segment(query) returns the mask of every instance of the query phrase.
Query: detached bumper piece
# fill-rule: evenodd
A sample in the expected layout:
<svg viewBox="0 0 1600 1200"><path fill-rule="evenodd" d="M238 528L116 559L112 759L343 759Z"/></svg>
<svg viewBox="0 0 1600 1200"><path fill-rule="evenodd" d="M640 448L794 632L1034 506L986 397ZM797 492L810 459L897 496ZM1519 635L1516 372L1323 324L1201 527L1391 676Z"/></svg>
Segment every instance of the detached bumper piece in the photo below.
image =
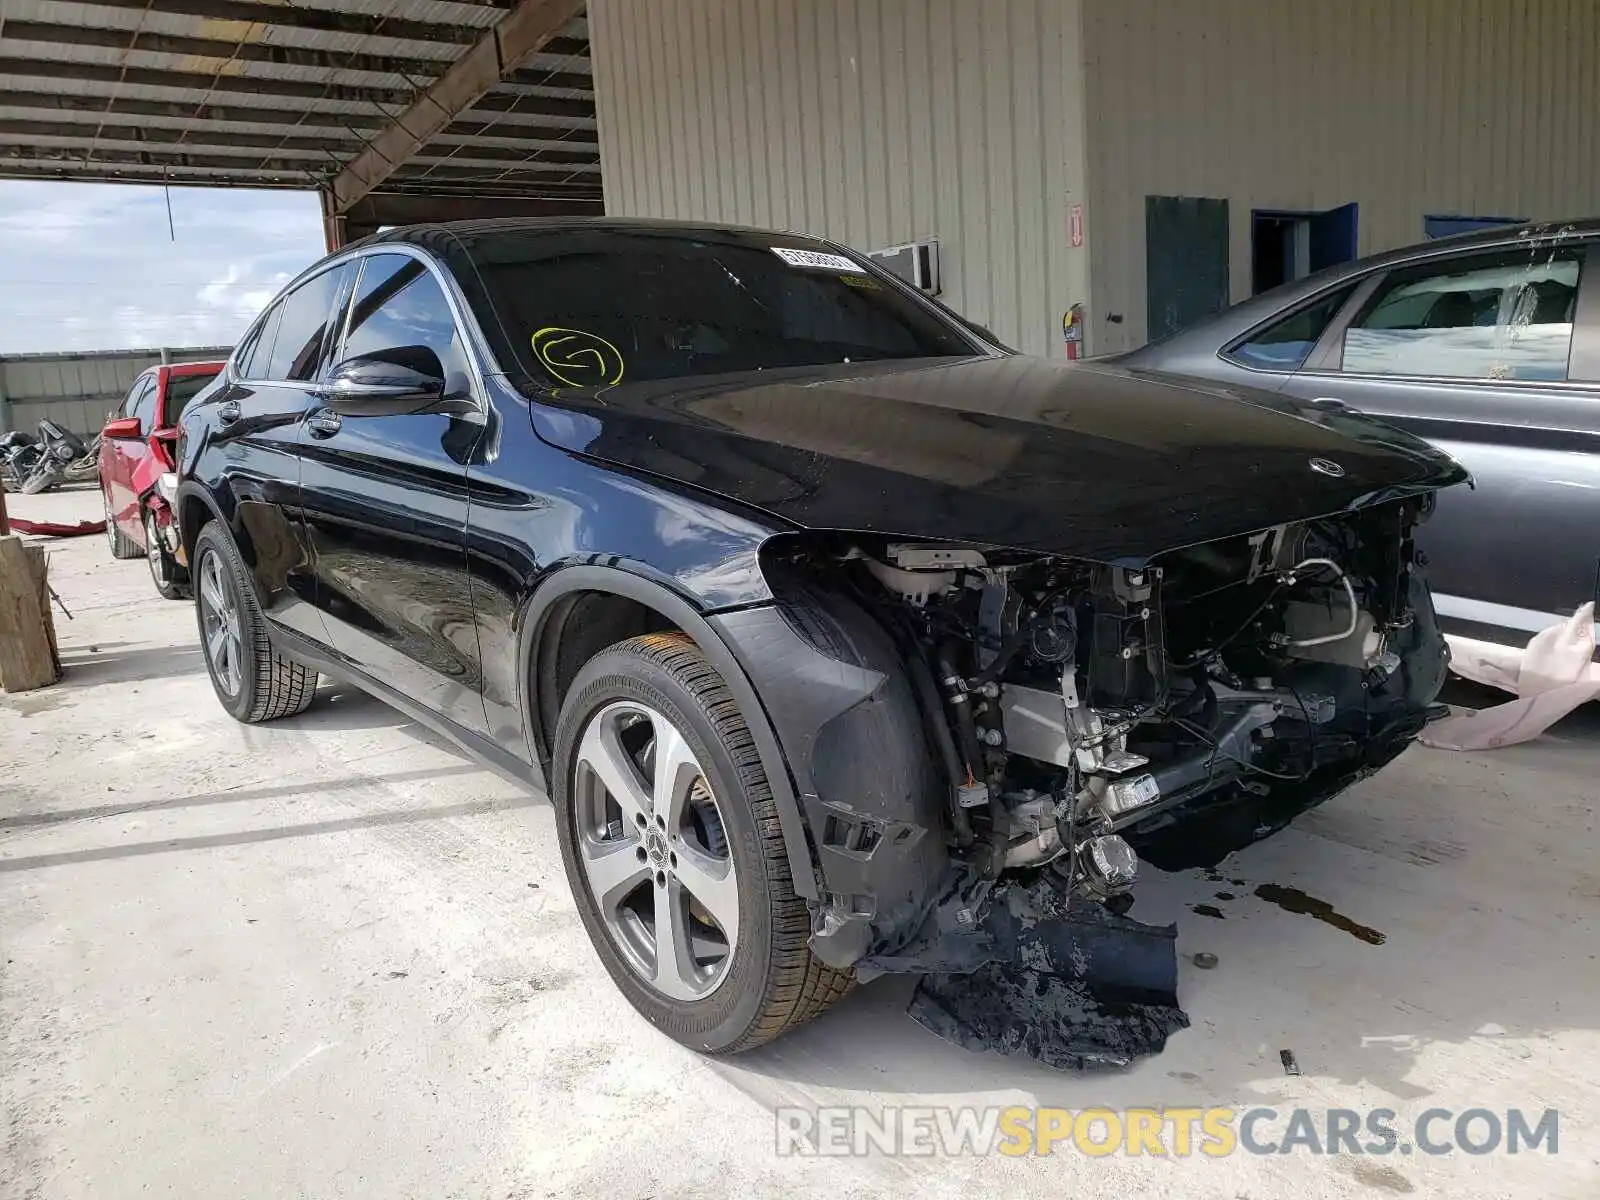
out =
<svg viewBox="0 0 1600 1200"><path fill-rule="evenodd" d="M931 1032L966 1049L1027 1057L1060 1070L1124 1068L1140 1057L1161 1052L1169 1035L1190 1025L1177 1000L1176 926L1152 926L1112 914L1096 902L1079 898L1069 904L1058 880L1047 870L1031 883L1002 883L975 908L967 896L956 894L931 915L922 938L905 952L864 963L872 969L926 972L909 1005L908 1014Z"/></svg>

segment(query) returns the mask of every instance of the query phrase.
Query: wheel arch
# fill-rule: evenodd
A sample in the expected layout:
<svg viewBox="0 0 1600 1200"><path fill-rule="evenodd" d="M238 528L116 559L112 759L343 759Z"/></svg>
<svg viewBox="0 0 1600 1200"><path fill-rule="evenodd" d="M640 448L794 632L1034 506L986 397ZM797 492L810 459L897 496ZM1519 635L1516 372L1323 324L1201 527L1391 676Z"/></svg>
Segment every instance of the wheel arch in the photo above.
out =
<svg viewBox="0 0 1600 1200"><path fill-rule="evenodd" d="M185 562L191 562L196 541L203 526L211 520L221 520L225 526L228 522L220 508L208 491L192 482L184 482L177 488L175 508L178 520L179 531Z"/></svg>
<svg viewBox="0 0 1600 1200"><path fill-rule="evenodd" d="M796 893L810 901L819 897L816 861L806 834L791 773L772 723L743 663L696 604L666 583L619 564L585 562L556 568L535 591L521 625L522 698L531 750L549 782L553 782L551 754L554 719L566 690L585 661L607 646L639 633L675 629L689 638L725 680L747 724L774 797Z"/></svg>

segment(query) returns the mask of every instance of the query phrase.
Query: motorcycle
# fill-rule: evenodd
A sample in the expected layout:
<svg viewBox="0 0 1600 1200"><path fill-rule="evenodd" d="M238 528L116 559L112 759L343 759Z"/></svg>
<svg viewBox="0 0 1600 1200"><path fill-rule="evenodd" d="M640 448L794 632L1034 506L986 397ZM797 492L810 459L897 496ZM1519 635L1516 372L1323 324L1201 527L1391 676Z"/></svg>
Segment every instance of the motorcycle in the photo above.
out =
<svg viewBox="0 0 1600 1200"><path fill-rule="evenodd" d="M89 448L76 435L49 419L39 421L37 438L19 430L0 436L0 451L9 480L8 485L23 494L37 494L51 490L69 478L86 478L91 476L81 474L81 464L88 458Z"/></svg>

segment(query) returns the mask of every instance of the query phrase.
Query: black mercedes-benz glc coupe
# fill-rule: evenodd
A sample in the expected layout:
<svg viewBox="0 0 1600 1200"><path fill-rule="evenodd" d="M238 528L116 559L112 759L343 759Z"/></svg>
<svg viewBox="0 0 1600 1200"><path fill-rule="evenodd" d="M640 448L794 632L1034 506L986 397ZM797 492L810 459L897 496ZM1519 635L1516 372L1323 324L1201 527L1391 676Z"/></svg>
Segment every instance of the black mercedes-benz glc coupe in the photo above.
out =
<svg viewBox="0 0 1600 1200"><path fill-rule="evenodd" d="M1022 894L1092 952L1056 947L1053 970L1113 976L1149 996L1171 985L1126 910L1141 857L1161 866L1207 861L1275 830L1402 752L1427 718L1447 655L1412 550L1412 531L1463 470L1424 442L1356 415L1242 390L1021 356L850 250L795 234L637 220L529 220L419 226L387 232L331 255L288 285L243 338L222 376L185 412L173 495L206 658L218 700L243 722L306 710L320 674L354 682L551 797L574 898L605 968L639 1011L672 1037L711 1053L750 1048L815 1015L862 977L893 969L953 978L1004 962L1041 922L1016 920Z"/></svg>

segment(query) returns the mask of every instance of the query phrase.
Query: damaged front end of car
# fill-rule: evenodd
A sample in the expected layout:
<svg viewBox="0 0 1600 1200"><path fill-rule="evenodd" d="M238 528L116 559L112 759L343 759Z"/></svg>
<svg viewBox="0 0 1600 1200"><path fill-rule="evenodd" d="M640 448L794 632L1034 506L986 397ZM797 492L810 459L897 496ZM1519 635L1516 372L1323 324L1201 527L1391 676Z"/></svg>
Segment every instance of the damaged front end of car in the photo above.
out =
<svg viewBox="0 0 1600 1200"><path fill-rule="evenodd" d="M1175 926L1148 926L1127 917L1142 860L1169 869L1209 864L1268 834L1396 757L1423 727L1446 672L1447 651L1412 553L1412 530L1430 512L1433 493L1423 491L1322 518L1300 521L1118 564L1008 550L819 531L777 536L762 551L776 606L717 618L745 649L794 773L819 874L811 946L820 959L866 977L889 971L922 974L912 1015L937 1032L970 1047L1025 1054L1060 1067L1126 1063L1187 1023L1176 1000Z"/></svg>

